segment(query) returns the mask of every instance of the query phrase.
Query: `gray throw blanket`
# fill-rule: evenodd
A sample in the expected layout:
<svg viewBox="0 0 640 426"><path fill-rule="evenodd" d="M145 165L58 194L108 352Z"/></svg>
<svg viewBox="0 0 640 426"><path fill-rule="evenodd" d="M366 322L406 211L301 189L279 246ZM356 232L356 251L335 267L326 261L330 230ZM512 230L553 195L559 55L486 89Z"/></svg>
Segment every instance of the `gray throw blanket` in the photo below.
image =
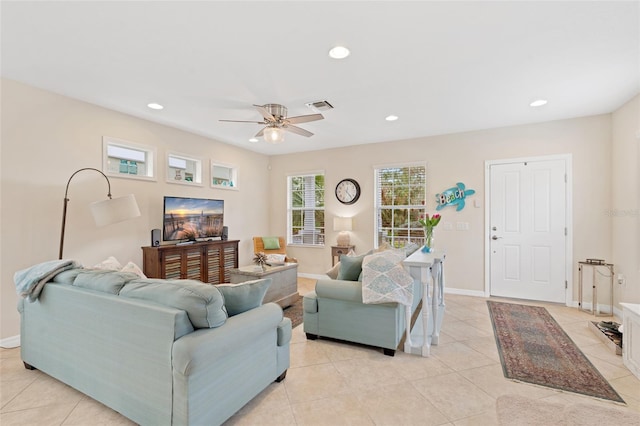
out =
<svg viewBox="0 0 640 426"><path fill-rule="evenodd" d="M404 253L396 250L386 250L372 255L365 256L362 269L363 273L362 290L363 303L368 304L374 304L396 302L407 306L411 306L413 302L413 279L409 273L404 269L402 262L405 258Z"/></svg>
<svg viewBox="0 0 640 426"><path fill-rule="evenodd" d="M45 284L53 278L57 274L68 269L81 267L81 265L72 260L54 260L41 263L19 271L14 274L14 281L18 295L26 299L30 302L34 302L39 296Z"/></svg>

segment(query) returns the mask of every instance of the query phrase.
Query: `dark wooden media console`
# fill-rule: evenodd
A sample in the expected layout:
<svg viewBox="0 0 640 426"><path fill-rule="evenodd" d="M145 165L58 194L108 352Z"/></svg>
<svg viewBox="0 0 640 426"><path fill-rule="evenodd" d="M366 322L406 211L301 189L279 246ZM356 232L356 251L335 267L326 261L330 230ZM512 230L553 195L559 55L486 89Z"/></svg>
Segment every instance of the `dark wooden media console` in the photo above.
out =
<svg viewBox="0 0 640 426"><path fill-rule="evenodd" d="M238 267L238 240L229 240L227 241L214 241L196 242L192 244L176 245L167 245L156 247L147 246L142 248L143 252L143 273L150 278L175 279L193 279L212 284L230 283L230 270Z"/></svg>

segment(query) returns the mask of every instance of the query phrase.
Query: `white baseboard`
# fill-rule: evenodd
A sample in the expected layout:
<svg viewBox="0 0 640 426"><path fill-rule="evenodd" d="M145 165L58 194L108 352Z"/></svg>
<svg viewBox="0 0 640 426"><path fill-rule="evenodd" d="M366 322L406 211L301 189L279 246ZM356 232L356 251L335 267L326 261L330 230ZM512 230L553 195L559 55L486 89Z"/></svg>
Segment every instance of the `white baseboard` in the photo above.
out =
<svg viewBox="0 0 640 426"><path fill-rule="evenodd" d="M324 274L314 274L302 273L298 273L298 277L304 278L315 279L328 279L328 276Z"/></svg>
<svg viewBox="0 0 640 426"><path fill-rule="evenodd" d="M463 289L451 288L445 287L444 292L445 294L449 294L462 295L476 297L486 297L484 291L482 290L473 290Z"/></svg>
<svg viewBox="0 0 640 426"><path fill-rule="evenodd" d="M0 340L0 347L7 349L19 347L20 345L20 335L15 335L17 336L14 336L3 339Z"/></svg>

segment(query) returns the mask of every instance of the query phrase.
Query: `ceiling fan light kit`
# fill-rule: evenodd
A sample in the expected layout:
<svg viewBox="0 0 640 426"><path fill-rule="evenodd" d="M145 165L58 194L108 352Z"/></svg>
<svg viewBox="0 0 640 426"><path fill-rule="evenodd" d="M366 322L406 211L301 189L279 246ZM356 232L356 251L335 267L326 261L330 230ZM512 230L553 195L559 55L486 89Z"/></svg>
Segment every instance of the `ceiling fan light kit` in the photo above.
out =
<svg viewBox="0 0 640 426"><path fill-rule="evenodd" d="M272 144L276 144L284 142L284 133L277 127L269 127L264 129L263 133L265 141Z"/></svg>
<svg viewBox="0 0 640 426"><path fill-rule="evenodd" d="M256 134L253 138L264 137L266 142L274 144L280 143L284 141L284 131L288 131L302 136L309 137L314 134L300 127L293 125L297 124L325 119L321 114L313 114L291 117L287 117L287 108L279 104L267 104L263 105L253 105L260 113L263 117L263 121L225 120L220 121L233 122L254 123L266 126Z"/></svg>

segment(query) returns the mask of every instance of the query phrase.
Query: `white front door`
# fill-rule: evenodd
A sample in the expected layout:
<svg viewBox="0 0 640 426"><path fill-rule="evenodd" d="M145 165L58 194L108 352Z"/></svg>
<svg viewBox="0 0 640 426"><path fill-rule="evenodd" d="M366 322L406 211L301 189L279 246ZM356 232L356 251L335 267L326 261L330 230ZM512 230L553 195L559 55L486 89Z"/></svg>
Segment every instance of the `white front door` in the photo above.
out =
<svg viewBox="0 0 640 426"><path fill-rule="evenodd" d="M511 163L490 165L490 221L490 295L497 296L564 303L566 292L566 261L565 257L566 233L566 164L563 159L551 160L523 161Z"/></svg>

